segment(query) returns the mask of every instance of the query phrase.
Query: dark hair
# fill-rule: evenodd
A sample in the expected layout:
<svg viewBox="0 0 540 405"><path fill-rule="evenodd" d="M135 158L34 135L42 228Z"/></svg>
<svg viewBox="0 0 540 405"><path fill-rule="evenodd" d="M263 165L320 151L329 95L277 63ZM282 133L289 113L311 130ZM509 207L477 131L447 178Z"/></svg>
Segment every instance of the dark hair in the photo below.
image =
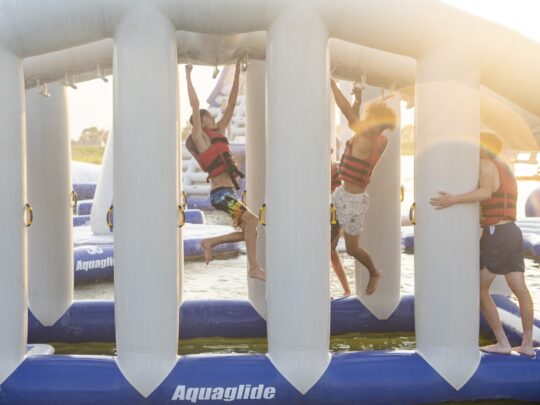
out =
<svg viewBox="0 0 540 405"><path fill-rule="evenodd" d="M210 114L208 110L204 109L200 109L199 112L201 118L201 122L204 114ZM189 121L192 126L193 124L193 113L190 117Z"/></svg>

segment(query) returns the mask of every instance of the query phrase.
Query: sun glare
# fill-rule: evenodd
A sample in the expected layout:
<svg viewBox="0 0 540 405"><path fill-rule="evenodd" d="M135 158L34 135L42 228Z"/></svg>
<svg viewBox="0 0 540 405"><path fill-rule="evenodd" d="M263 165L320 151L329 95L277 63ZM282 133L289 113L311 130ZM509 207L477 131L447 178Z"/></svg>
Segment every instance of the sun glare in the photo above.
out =
<svg viewBox="0 0 540 405"><path fill-rule="evenodd" d="M538 17L540 10L540 2L536 0L446 0L440 0L443 2L467 12L492 21L508 27L540 43L540 24L538 24Z"/></svg>

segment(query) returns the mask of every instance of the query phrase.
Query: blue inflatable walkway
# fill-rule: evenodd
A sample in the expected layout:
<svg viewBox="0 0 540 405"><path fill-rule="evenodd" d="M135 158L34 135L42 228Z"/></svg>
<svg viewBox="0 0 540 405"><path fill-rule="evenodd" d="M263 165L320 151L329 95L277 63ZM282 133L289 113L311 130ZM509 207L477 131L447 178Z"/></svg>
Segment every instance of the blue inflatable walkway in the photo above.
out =
<svg viewBox="0 0 540 405"><path fill-rule="evenodd" d="M113 279L114 261L114 243L112 234L108 235L93 235L90 230L90 226L80 226L74 228L74 261L75 283L106 280ZM202 258L204 254L200 244L202 239L209 237L225 234L233 231L232 227L226 226L186 223L182 229L184 252L184 257L193 259L196 258ZM215 256L238 253L241 245L239 242L223 244L216 246L214 250Z"/></svg>
<svg viewBox="0 0 540 405"><path fill-rule="evenodd" d="M540 218L527 218L516 222L522 231L523 235L523 246L524 254L533 258L540 258ZM406 226L402 228L402 246L404 247L405 251L410 253L414 252L414 226Z"/></svg>
<svg viewBox="0 0 540 405"><path fill-rule="evenodd" d="M451 387L417 352L400 350L340 353L333 354L329 366L316 384L303 396L280 373L266 355L190 355L181 357L169 375L148 398L144 398L125 380L113 356L29 356L0 387L0 404L18 405L51 404L203 404L226 402L237 404L364 404L369 405L404 404L431 404L440 402L497 399L511 399L538 403L540 399L540 359L516 355L496 355L482 354L479 367L471 379L458 391ZM237 335L265 335L265 324L246 301L196 301L183 304L181 310L183 337L210 335L215 333ZM32 340L77 341L88 339L114 341L113 302L77 302L54 326L45 328L30 315L29 333ZM375 320L355 297L332 301L332 332L363 331L413 330L413 297L405 296L392 318L386 321ZM498 307L515 316L518 308L506 297L494 296Z"/></svg>

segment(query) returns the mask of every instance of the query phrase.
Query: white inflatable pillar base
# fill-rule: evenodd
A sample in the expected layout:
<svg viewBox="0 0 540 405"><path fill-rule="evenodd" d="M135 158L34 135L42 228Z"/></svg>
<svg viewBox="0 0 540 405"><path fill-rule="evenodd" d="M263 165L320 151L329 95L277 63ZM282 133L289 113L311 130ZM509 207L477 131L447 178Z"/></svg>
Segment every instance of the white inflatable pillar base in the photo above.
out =
<svg viewBox="0 0 540 405"><path fill-rule="evenodd" d="M421 349L417 349L417 353L440 375L456 390L460 390L469 380L475 373L480 363L480 357L478 349L470 347L470 344L463 347L450 347L445 341L445 349L441 351L441 345L430 346L429 344L423 344ZM463 361L463 359L470 359L473 361Z"/></svg>
<svg viewBox="0 0 540 405"><path fill-rule="evenodd" d="M331 360L331 356L328 352L324 353L318 353L315 355L310 351L303 351L296 348L287 349L285 348L274 348L271 353L266 354L268 358L284 378L292 384L301 394L305 394L315 385L325 372ZM283 362L276 359L286 358L290 361Z"/></svg>

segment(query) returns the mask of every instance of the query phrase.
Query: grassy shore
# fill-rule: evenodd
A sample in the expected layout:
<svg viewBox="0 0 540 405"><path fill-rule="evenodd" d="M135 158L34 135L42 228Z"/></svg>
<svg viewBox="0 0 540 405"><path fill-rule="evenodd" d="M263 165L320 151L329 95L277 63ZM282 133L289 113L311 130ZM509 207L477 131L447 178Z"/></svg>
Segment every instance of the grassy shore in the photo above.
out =
<svg viewBox="0 0 540 405"><path fill-rule="evenodd" d="M96 164L101 164L103 156L104 151L104 147L96 146L90 146L72 145L72 160Z"/></svg>

